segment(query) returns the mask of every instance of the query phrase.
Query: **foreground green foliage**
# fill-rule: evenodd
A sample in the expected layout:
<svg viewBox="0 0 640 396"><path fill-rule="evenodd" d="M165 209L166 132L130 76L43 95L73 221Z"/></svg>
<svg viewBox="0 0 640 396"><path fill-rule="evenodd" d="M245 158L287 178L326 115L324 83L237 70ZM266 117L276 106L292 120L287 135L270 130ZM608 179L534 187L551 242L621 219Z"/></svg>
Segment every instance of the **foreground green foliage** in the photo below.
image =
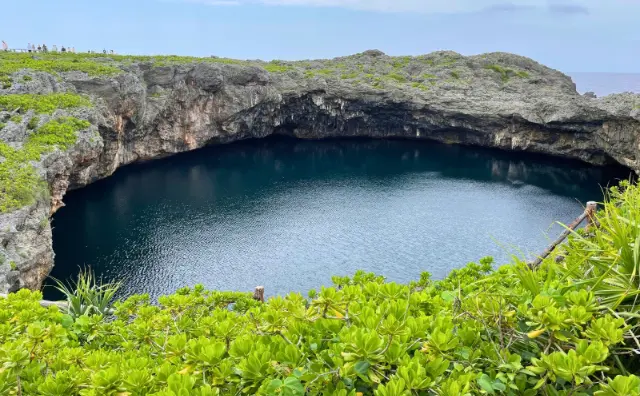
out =
<svg viewBox="0 0 640 396"><path fill-rule="evenodd" d="M398 396L421 395L592 395L605 396L640 395L639 360L635 357L638 349L638 307L636 303L640 282L640 187L613 189L611 202L597 215L601 227L587 236L583 231L572 236L570 242L535 270L519 262L493 270L491 258L452 272L445 280L432 282L428 273L408 285L385 283L383 278L361 272L352 277L333 277L334 286L310 292L308 299L296 294L273 298L264 304L253 301L248 293L206 292L201 286L159 299L159 306L150 305L147 296L135 296L116 304L112 317L97 310L62 312L56 307L44 308L39 306L40 292L21 291L0 301L0 394L67 395L254 395L359 395Z"/></svg>
<svg viewBox="0 0 640 396"><path fill-rule="evenodd" d="M1 141L0 142L0 189L0 213L10 211L33 203L39 197L47 194L47 187L45 182L40 178L31 162L40 160L41 155L53 151L56 147L62 150L68 149L76 140L77 131L90 127L90 122L70 117L60 117L48 121L31 133L20 149L15 148ZM35 128L34 123L28 123Z"/></svg>

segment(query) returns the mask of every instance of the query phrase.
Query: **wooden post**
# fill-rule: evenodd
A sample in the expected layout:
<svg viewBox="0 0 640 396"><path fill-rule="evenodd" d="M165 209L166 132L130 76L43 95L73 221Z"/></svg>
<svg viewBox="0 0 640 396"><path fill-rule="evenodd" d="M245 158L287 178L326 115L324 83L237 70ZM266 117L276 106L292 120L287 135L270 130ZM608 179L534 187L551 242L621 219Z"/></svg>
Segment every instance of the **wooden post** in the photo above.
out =
<svg viewBox="0 0 640 396"><path fill-rule="evenodd" d="M264 302L264 286L256 286L255 291L254 289L253 299L262 302Z"/></svg>
<svg viewBox="0 0 640 396"><path fill-rule="evenodd" d="M529 264L530 268L534 268L538 267L545 258L561 243L566 239L574 229L587 218L589 218L590 223L588 223L587 228L594 221L594 217L597 207L597 203L593 201L589 201L583 213L571 223L555 241L545 249L545 251L532 262Z"/></svg>
<svg viewBox="0 0 640 396"><path fill-rule="evenodd" d="M595 218L595 216L597 209L597 202L593 201L589 201L587 204L585 212L587 215L587 224L585 228L585 231L589 232L591 226L598 226L597 221Z"/></svg>

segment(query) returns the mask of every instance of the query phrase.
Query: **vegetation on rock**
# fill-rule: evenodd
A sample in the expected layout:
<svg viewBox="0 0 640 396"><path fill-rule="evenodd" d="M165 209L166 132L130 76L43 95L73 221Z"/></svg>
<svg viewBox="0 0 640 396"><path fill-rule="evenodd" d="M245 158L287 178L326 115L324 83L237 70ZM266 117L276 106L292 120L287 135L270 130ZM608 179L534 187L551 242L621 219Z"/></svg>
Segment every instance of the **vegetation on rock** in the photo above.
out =
<svg viewBox="0 0 640 396"><path fill-rule="evenodd" d="M56 52L31 54L32 53L26 53L4 52L0 54L0 78L11 74L22 69L26 69L44 72L53 73L76 71L84 72L92 76L105 75L113 75L120 72L119 68L100 62L100 58L94 54L76 54Z"/></svg>
<svg viewBox="0 0 640 396"><path fill-rule="evenodd" d="M48 121L31 133L20 149L15 148L0 140L0 213L16 209L33 203L40 196L47 194L47 187L45 182L40 178L31 162L39 160L41 155L58 148L65 151L75 142L77 131L88 128L91 123L72 117L60 117Z"/></svg>
<svg viewBox="0 0 640 396"><path fill-rule="evenodd" d="M153 56L140 56L103 54L41 53L35 54L13 53L0 53L0 82L6 85L5 89L11 87L11 74L22 69L26 69L52 73L77 71L86 73L91 76L110 76L118 74L128 66L143 63L158 67L200 63L212 63L245 66L260 67L273 74L288 74L293 77L349 80L352 85L360 84L378 89L415 88L425 91L429 85L444 83L465 86L475 74L465 74L461 70L466 70L477 73L484 68L498 73L503 83L507 83L511 77L527 78L530 73L513 65L487 64L492 58L471 60L453 52L440 52L419 56L388 56L378 51L366 51L355 55L324 60L287 61L277 60L269 62L212 57L203 58L171 55ZM24 76L24 82L32 77Z"/></svg>
<svg viewBox="0 0 640 396"><path fill-rule="evenodd" d="M7 75L0 74L0 85L2 88L3 89L8 89L12 87L12 82L11 78Z"/></svg>
<svg viewBox="0 0 640 396"><path fill-rule="evenodd" d="M592 395L605 396L640 395L640 379L632 374L640 370L638 334L640 275L640 188L625 184L610 191L611 199L597 215L598 228L576 233L537 269L520 262L493 270L490 258L454 271L442 281L431 281L428 272L408 285L388 283L381 277L359 271L352 277L333 277L334 286L309 293L309 299L294 293L258 304L246 293L210 292L199 286L160 298L158 307L150 304L147 296L135 296L115 304L113 315L98 310L62 312L56 307L43 308L38 304L42 294L24 290L0 300L0 394L79 395L155 395L159 396L236 394L287 395L358 395L399 396L422 395Z"/></svg>
<svg viewBox="0 0 640 396"><path fill-rule="evenodd" d="M495 72L499 74L503 82L508 82L510 78L514 76L522 78L526 78L529 77L528 73L524 71L517 71L513 69L504 67L496 64L488 65L487 64L486 68Z"/></svg>
<svg viewBox="0 0 640 396"><path fill-rule="evenodd" d="M17 123L21 123L22 121L22 116L16 114L16 115L11 116L9 119L11 122Z"/></svg>
<svg viewBox="0 0 640 396"><path fill-rule="evenodd" d="M68 109L80 107L89 107L91 104L89 100L79 95L70 93L55 93L46 95L28 94L18 94L4 95L0 96L0 110L11 111L17 111L21 113L25 113L30 110L34 110L37 113L44 113L51 114L57 109Z"/></svg>

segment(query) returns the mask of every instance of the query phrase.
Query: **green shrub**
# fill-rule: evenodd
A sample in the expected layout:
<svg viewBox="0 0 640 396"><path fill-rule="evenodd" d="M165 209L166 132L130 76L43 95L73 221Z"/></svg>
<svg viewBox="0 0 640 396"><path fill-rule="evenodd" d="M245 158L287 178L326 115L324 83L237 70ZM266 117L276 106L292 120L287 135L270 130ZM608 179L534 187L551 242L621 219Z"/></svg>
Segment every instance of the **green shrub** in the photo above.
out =
<svg viewBox="0 0 640 396"><path fill-rule="evenodd" d="M291 66L285 65L277 61L274 61L270 63L263 66L264 69L271 73L283 73L293 69Z"/></svg>
<svg viewBox="0 0 640 396"><path fill-rule="evenodd" d="M116 294L122 285L118 283L112 284L104 284L99 281L91 270L82 270L78 276L78 279L69 286L55 278L56 289L64 295L69 305L68 313L74 318L78 318L87 315L95 314L98 315L108 315L111 311L111 305Z"/></svg>
<svg viewBox="0 0 640 396"><path fill-rule="evenodd" d="M411 61L412 57L408 56L404 56L402 57L398 57L393 59L392 64L393 69L398 69L403 68Z"/></svg>
<svg viewBox="0 0 640 396"><path fill-rule="evenodd" d="M22 148L18 150L0 141L0 156L4 159L0 164L0 213L7 212L34 203L38 197L47 195L47 185L37 174L35 169L29 162L39 160L42 154L52 151L57 147L62 150L66 150L75 142L77 131L90 127L89 122L71 117L64 117L48 121L29 136Z"/></svg>
<svg viewBox="0 0 640 396"><path fill-rule="evenodd" d="M32 77L29 75L24 75L23 77L23 81L27 82L32 81Z"/></svg>
<svg viewBox="0 0 640 396"><path fill-rule="evenodd" d="M556 252L566 259L560 264L552 254L533 270L520 261L494 270L492 260L488 258L451 272L444 280L432 281L428 272L409 284L386 283L384 278L359 271L352 277L333 277L333 286L310 292L308 299L295 292L260 304L247 293L205 291L202 286L180 289L176 294L159 298L157 306L151 305L148 296L133 296L115 305L111 316L109 295L96 296L92 280L71 294L71 314L40 306L41 293L22 290L0 301L0 391L4 394L85 395L121 394L142 395L364 395L388 396L433 395L640 395L640 379L632 374L640 371L640 362L635 355L640 318L636 298L640 292L640 188L626 184L611 191L611 199L596 216L601 227L574 236Z"/></svg>
<svg viewBox="0 0 640 396"><path fill-rule="evenodd" d="M391 73L387 75L387 79L388 78L395 81L400 83L404 83L408 81L407 80L405 76L397 73Z"/></svg>
<svg viewBox="0 0 640 396"><path fill-rule="evenodd" d="M317 69L319 70L314 70L315 74L326 76L332 75L336 72L334 70L330 69Z"/></svg>
<svg viewBox="0 0 640 396"><path fill-rule="evenodd" d="M18 115L12 115L9 120L12 122L17 123L21 123L22 121L22 116Z"/></svg>
<svg viewBox="0 0 640 396"><path fill-rule="evenodd" d="M360 73L356 72L352 72L350 73L345 73L341 75L341 79L345 80L346 79L353 79L358 78L358 77Z"/></svg>
<svg viewBox="0 0 640 396"><path fill-rule="evenodd" d="M46 186L36 173L35 169L21 151L16 150L4 143L0 142L0 157L4 157L4 161L0 162L0 213L10 211L31 204L43 193Z"/></svg>
<svg viewBox="0 0 640 396"><path fill-rule="evenodd" d="M39 231L42 232L49 224L49 218L47 217L43 217L40 221L38 225Z"/></svg>
<svg viewBox="0 0 640 396"><path fill-rule="evenodd" d="M375 77L372 82L372 87L379 89L384 89L385 86L383 81L381 77Z"/></svg>
<svg viewBox="0 0 640 396"><path fill-rule="evenodd" d="M33 110L37 113L46 113L51 114L57 109L67 109L79 107L88 107L92 105L89 100L79 95L68 93L55 93L53 94L40 95L34 94L17 94L0 96L0 110L13 111L17 109L22 113Z"/></svg>
<svg viewBox="0 0 640 396"><path fill-rule="evenodd" d="M7 89L11 88L12 84L12 80L11 79L8 75L3 75L1 72L0 74L0 84L2 85L2 89Z"/></svg>
<svg viewBox="0 0 640 396"><path fill-rule="evenodd" d="M429 89L429 87L419 82L415 82L411 84L412 87L417 88L424 91L428 91Z"/></svg>
<svg viewBox="0 0 640 396"><path fill-rule="evenodd" d="M457 80L460 79L460 75L459 72L455 71L452 71L450 74L452 78Z"/></svg>
<svg viewBox="0 0 640 396"><path fill-rule="evenodd" d="M38 156L51 150L55 147L65 150L75 143L77 135L77 131L88 128L91 124L87 121L78 119L73 117L62 117L48 121L43 125L34 133L30 135L25 145L25 150L32 149L37 152Z"/></svg>
<svg viewBox="0 0 640 396"><path fill-rule="evenodd" d="M36 55L27 53L4 52L0 54L0 75L7 75L23 69L27 69L52 73L62 72L77 71L84 72L92 76L109 75L113 75L119 73L120 69L114 66L108 65L98 61L99 56L94 54L48 53L39 53Z"/></svg>
<svg viewBox="0 0 640 396"><path fill-rule="evenodd" d="M491 70L499 74L501 78L501 80L505 83L509 81L511 77L516 76L522 78L528 78L529 74L525 71L517 71L510 68L506 68L496 64L494 64L485 66L486 69Z"/></svg>
<svg viewBox="0 0 640 396"><path fill-rule="evenodd" d="M17 266L15 262L14 261L10 261L10 264L9 262L11 270L14 271L17 269Z"/></svg>
<svg viewBox="0 0 640 396"><path fill-rule="evenodd" d="M28 130L32 130L36 129L39 123L40 119L38 116L33 116L29 121L27 125Z"/></svg>
<svg viewBox="0 0 640 396"><path fill-rule="evenodd" d="M1 130L7 125L5 123L1 123L0 121L0 130Z"/></svg>

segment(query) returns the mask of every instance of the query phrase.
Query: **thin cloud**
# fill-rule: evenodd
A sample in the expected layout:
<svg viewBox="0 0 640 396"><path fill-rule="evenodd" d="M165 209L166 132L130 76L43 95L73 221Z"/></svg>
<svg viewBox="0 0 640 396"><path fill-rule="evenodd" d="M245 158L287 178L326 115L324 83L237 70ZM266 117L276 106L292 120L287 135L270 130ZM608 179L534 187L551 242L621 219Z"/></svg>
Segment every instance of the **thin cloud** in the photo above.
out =
<svg viewBox="0 0 640 396"><path fill-rule="evenodd" d="M241 5L247 3L246 1L240 0L181 0L179 1L190 3L196 3L209 5L214 6L236 6Z"/></svg>
<svg viewBox="0 0 640 396"><path fill-rule="evenodd" d="M590 12L588 8L584 6L575 4L550 4L549 7L549 11L555 14L566 14L570 15L583 14L589 14Z"/></svg>
<svg viewBox="0 0 640 396"><path fill-rule="evenodd" d="M214 6L258 4L272 6L325 7L350 9L381 12L407 12L431 14L446 13L509 13L533 11L546 12L558 15L573 15L593 13L594 8L602 11L604 7L607 11L622 12L630 6L630 0L609 0L605 3L601 0L577 0L569 3L564 0L516 0L512 1L498 0L168 0L176 2L184 2L205 4Z"/></svg>
<svg viewBox="0 0 640 396"><path fill-rule="evenodd" d="M504 12L502 13L510 12L508 13L515 12L535 10L537 6L529 5L524 5L512 3L500 3L502 4L497 4L486 7L481 11L490 13L499 12Z"/></svg>
<svg viewBox="0 0 640 396"><path fill-rule="evenodd" d="M494 9L504 11L508 8L512 9L516 8L520 9L536 7L543 7L547 5L546 0L520 0L517 4L496 0L229 0L241 4L259 4L273 6L296 6L319 7L342 8L369 11L386 12L409 12L432 13L456 13L481 12ZM226 0L176 0L186 2L206 4L214 6L219 5L220 1L226 2Z"/></svg>

